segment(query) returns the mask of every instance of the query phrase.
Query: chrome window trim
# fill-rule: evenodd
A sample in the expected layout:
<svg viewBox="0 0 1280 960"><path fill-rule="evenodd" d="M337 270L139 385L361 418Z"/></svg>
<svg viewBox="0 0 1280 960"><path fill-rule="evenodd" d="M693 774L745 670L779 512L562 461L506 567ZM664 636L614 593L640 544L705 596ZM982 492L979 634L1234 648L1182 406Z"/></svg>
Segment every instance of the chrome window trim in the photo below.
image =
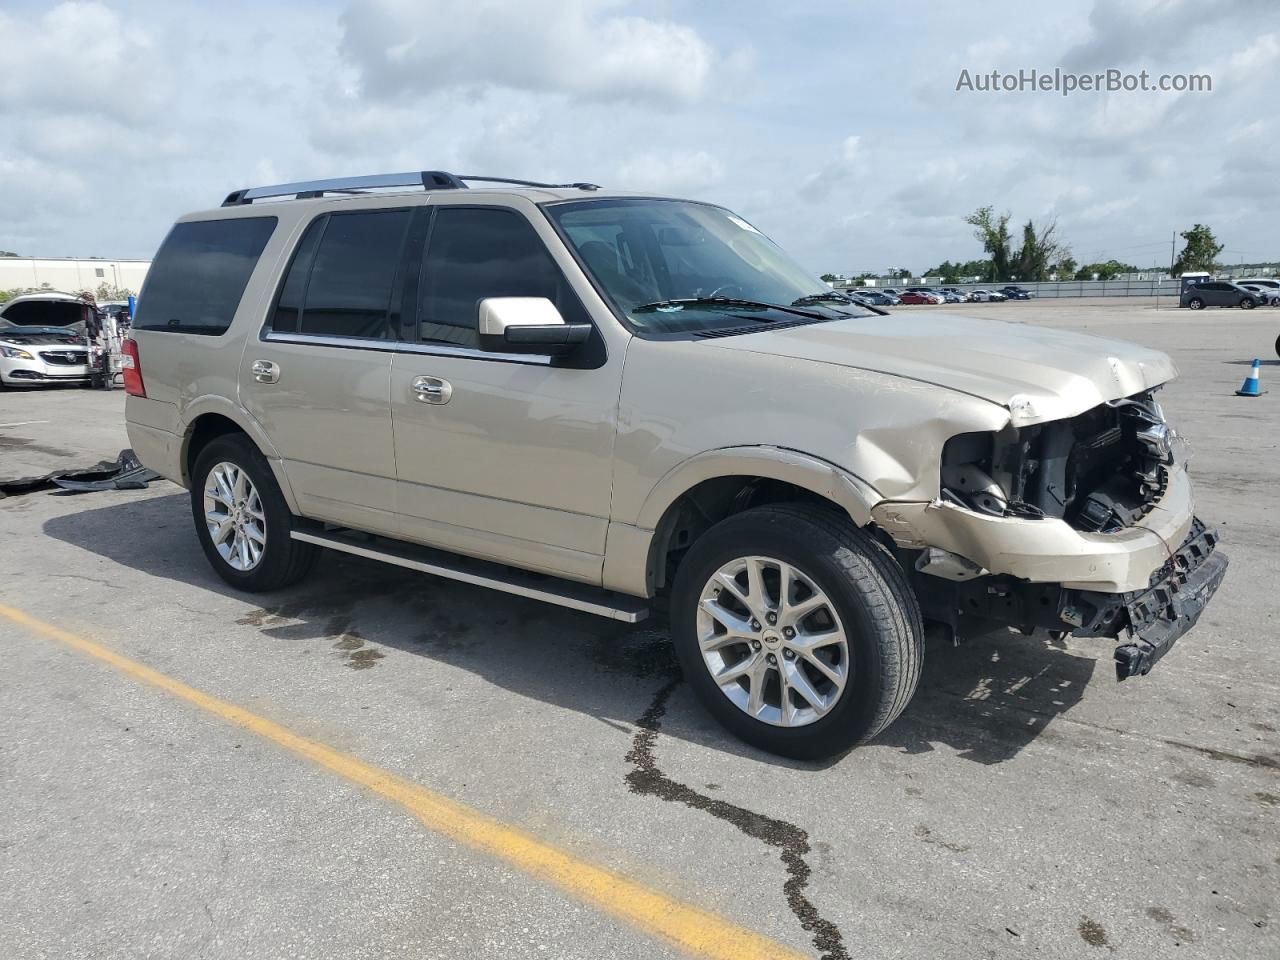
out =
<svg viewBox="0 0 1280 960"><path fill-rule="evenodd" d="M485 351L477 348L431 343L414 343L373 338L349 337L280 333L267 330L261 337L261 341L368 350L380 352L403 353L538 365L551 365L552 358L548 355L513 354Z"/></svg>

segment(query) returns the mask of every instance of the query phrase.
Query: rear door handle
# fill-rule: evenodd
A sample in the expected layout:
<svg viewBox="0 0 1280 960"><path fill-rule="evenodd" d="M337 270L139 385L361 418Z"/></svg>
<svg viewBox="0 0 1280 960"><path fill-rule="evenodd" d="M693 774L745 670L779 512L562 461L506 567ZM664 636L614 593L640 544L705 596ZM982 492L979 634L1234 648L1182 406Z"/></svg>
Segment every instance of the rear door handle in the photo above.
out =
<svg viewBox="0 0 1280 960"><path fill-rule="evenodd" d="M417 400L421 402L435 404L447 404L452 397L452 387L449 382L438 377L426 376L418 376L413 379L411 384Z"/></svg>
<svg viewBox="0 0 1280 960"><path fill-rule="evenodd" d="M260 359L253 362L251 366L251 370L254 377L258 382L267 383L275 383L279 380L280 372L279 366L274 362Z"/></svg>

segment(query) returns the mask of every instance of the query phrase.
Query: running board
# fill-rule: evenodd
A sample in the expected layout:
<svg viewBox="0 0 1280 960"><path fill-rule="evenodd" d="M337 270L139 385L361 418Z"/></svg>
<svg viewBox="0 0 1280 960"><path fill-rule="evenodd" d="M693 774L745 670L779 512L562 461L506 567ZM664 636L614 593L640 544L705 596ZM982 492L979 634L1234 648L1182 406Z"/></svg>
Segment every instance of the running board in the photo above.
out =
<svg viewBox="0 0 1280 960"><path fill-rule="evenodd" d="M648 615L648 602L644 599L615 593L583 584L528 572L496 563L460 556L424 546L342 530L295 529L290 533L293 539L350 554L380 561L437 576L538 600L629 623L639 622Z"/></svg>

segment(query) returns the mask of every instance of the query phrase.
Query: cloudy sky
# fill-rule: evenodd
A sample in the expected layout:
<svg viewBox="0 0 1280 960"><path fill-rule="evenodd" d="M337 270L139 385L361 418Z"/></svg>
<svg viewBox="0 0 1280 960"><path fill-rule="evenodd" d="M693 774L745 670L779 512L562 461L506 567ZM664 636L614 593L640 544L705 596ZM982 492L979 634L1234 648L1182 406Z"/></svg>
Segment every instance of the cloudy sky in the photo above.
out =
<svg viewBox="0 0 1280 960"><path fill-rule="evenodd" d="M696 3L688 0L369 0L191 4L142 0L47 3L6 0L0 10L0 248L42 256L149 257L175 215L212 206L235 187L315 177L428 168L552 180L567 179L709 199L733 207L793 252L815 272L910 267L981 255L962 216L986 203L1022 219L1056 217L1077 259L1168 263L1170 234L1199 220L1213 226L1230 260L1280 259L1276 234L1280 172L1280 8L1271 0L1061 0L1056 4L915 2ZM1064 70L1210 74L1212 93L984 93L955 90L961 72Z"/></svg>

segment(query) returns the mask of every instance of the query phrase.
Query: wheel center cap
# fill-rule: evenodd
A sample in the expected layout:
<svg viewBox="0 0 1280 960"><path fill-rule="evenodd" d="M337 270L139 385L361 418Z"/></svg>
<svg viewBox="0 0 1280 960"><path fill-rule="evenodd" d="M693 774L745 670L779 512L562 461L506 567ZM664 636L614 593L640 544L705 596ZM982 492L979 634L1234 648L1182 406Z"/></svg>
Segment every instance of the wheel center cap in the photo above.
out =
<svg viewBox="0 0 1280 960"><path fill-rule="evenodd" d="M772 632L767 632L763 635L762 639L765 646L771 649L776 649L780 646L782 641L780 636L776 633Z"/></svg>

